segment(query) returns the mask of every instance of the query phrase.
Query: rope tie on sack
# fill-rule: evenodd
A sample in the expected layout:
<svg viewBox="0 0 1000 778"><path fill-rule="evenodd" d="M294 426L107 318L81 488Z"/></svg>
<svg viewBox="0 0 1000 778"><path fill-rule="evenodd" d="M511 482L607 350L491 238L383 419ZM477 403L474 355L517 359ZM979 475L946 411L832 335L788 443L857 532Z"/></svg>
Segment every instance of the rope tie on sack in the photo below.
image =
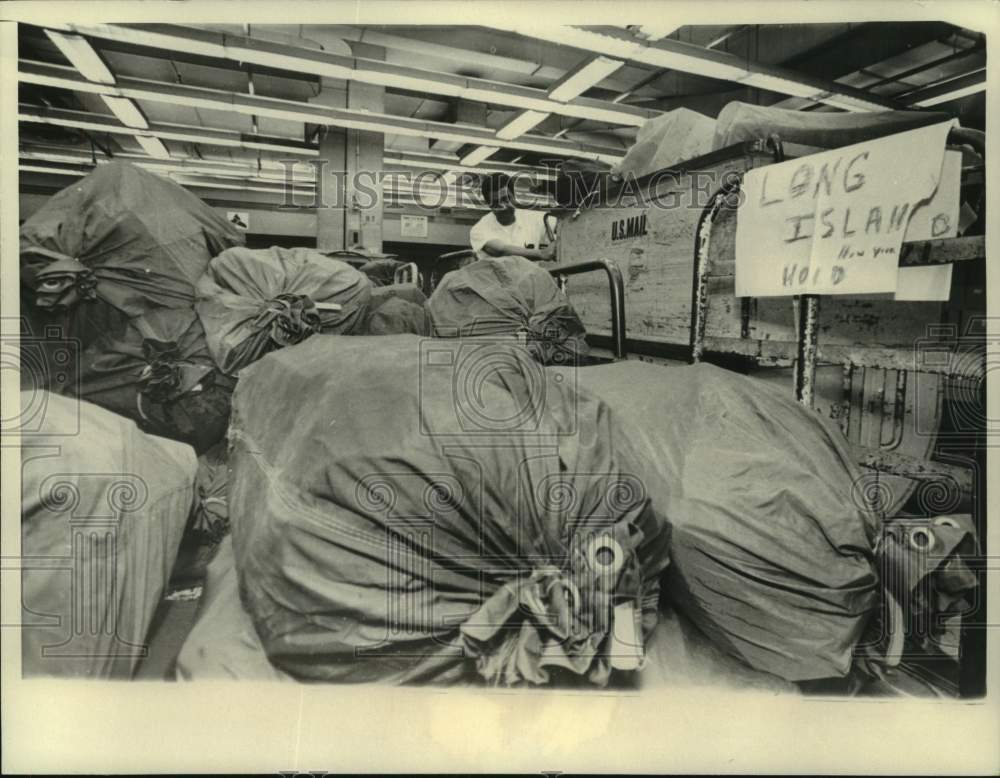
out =
<svg viewBox="0 0 1000 778"><path fill-rule="evenodd" d="M173 401L183 395L200 391L204 388L206 378L212 371L211 366L193 362L182 357L179 345L174 341L159 341L147 338L142 343L143 360L147 363L140 373L137 382L141 389L136 396L137 409L142 419L150 420L143 407L143 400L158 404L165 404Z"/></svg>
<svg viewBox="0 0 1000 778"><path fill-rule="evenodd" d="M307 295L281 294L265 302L263 309L254 320L252 326L258 330L269 329L269 337L280 346L286 346L298 343L323 329L319 309L314 301Z"/></svg>

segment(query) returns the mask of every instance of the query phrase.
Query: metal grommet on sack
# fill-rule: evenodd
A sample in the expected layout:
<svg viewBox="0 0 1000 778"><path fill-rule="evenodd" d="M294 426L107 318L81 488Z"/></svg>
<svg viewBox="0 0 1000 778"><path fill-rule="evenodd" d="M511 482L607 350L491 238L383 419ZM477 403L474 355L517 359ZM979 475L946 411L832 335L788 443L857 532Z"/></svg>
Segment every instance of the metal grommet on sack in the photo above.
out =
<svg viewBox="0 0 1000 778"><path fill-rule="evenodd" d="M625 558L625 553L618 542L609 533L603 533L594 536L588 545L586 553L586 560L593 571L616 577L624 566Z"/></svg>
<svg viewBox="0 0 1000 778"><path fill-rule="evenodd" d="M936 544L936 539L932 531L928 528L914 528L909 535L910 546L918 552L928 552L932 550Z"/></svg>

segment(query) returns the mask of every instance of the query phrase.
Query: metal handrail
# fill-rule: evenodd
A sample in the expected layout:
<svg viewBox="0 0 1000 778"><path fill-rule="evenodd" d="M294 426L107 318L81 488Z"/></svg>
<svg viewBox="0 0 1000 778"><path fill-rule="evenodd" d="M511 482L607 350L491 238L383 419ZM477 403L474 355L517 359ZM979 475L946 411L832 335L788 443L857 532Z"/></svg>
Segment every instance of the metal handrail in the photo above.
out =
<svg viewBox="0 0 1000 778"><path fill-rule="evenodd" d="M609 280L613 347L615 359L620 360L626 358L626 329L624 283L622 274L616 263L608 259L600 259L581 262L548 270L553 277L561 277L589 272L597 270L605 270Z"/></svg>

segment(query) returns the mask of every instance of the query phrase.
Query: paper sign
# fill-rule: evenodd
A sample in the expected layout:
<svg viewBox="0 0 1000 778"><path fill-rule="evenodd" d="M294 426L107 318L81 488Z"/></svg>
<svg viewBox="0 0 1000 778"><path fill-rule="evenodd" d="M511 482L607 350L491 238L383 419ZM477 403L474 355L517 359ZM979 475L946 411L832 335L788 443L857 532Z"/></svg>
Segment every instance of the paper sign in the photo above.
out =
<svg viewBox="0 0 1000 778"><path fill-rule="evenodd" d="M930 201L916 208L905 232L904 242L957 237L959 228L961 173L962 154L956 151L945 151L940 182ZM932 267L899 268L895 299L901 301L947 301L950 296L953 264L948 264Z"/></svg>
<svg viewBox="0 0 1000 778"><path fill-rule="evenodd" d="M402 237L417 237L426 238L428 235L428 218L424 216L405 215L401 215L400 233Z"/></svg>
<svg viewBox="0 0 1000 778"><path fill-rule="evenodd" d="M892 293L897 290L899 250L909 221L917 206L931 197L941 177L945 140L952 121L748 171L744 176L736 237L736 296Z"/></svg>
<svg viewBox="0 0 1000 778"><path fill-rule="evenodd" d="M227 211L227 220L239 229L244 230L249 230L249 212L241 211Z"/></svg>

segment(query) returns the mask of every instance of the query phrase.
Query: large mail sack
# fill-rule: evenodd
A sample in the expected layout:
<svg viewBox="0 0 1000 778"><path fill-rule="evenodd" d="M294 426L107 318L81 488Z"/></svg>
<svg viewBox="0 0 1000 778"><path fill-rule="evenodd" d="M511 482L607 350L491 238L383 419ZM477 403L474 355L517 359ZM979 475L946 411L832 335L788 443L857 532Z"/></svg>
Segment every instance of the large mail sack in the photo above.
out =
<svg viewBox="0 0 1000 778"><path fill-rule="evenodd" d="M374 287L382 287L391 285L395 283L395 275L398 269L405 266L406 263L398 259L387 257L371 259L363 265L359 267L359 270L368 277Z"/></svg>
<svg viewBox="0 0 1000 778"><path fill-rule="evenodd" d="M204 331L193 308L180 309L154 309L145 315L134 318L103 334L83 351L76 366L77 375L66 386L65 391L134 420L142 430L190 444L201 453L224 437L228 424L231 392L236 380L218 371L208 350Z"/></svg>
<svg viewBox="0 0 1000 778"><path fill-rule="evenodd" d="M243 234L215 210L176 183L126 162L99 164L90 174L53 196L20 227L21 274L41 306L67 306L97 300L123 312L128 317L140 316L155 307L184 308L193 305L195 286L212 257L230 247L244 244Z"/></svg>
<svg viewBox="0 0 1000 778"><path fill-rule="evenodd" d="M259 250L236 248L228 250L212 259L203 277L199 280L197 310L206 332L209 348L218 365L227 373L233 374L270 351L299 342L318 332L348 334L363 325L371 295L371 283L365 275L345 262L325 256L311 249L272 247Z"/></svg>
<svg viewBox="0 0 1000 778"><path fill-rule="evenodd" d="M31 348L22 352L22 368L32 374L32 385L87 399L136 420L147 431L187 442L202 449L224 433L228 411L228 389L218 385L195 399L190 394L212 386L213 363L193 309L196 284L214 254L243 242L243 235L205 203L175 183L127 163L100 164L92 173L49 199L21 228L22 307L31 337Z"/></svg>
<svg viewBox="0 0 1000 778"><path fill-rule="evenodd" d="M298 678L329 681L458 682L472 678L495 684L607 683L613 662L641 651L643 634L655 624L660 574L667 562L665 532L637 481L633 451L604 403L547 373L517 344L474 341L440 341L409 335L341 338L321 335L271 354L244 370L236 390L230 436L229 508L241 595L272 664ZM296 403L273 401L294 395Z"/></svg>
<svg viewBox="0 0 1000 778"><path fill-rule="evenodd" d="M637 178L669 168L673 165L706 154L712 150L712 139L716 123L714 119L687 108L677 108L647 120L638 130L635 143L630 147L625 156L614 168L615 174L630 175Z"/></svg>
<svg viewBox="0 0 1000 778"><path fill-rule="evenodd" d="M841 433L826 419L796 402L790 392L711 365L664 367L631 361L574 370L577 383L606 401L641 454L643 480L656 510L670 523L670 563L664 585L670 600L720 647L756 669L793 681L843 676L850 670L853 650L879 602L880 586L875 554L878 524L856 492L861 476Z"/></svg>
<svg viewBox="0 0 1000 778"><path fill-rule="evenodd" d="M745 141L776 136L781 140L825 149L841 147L947 121L952 118L948 113L913 110L893 110L869 112L810 112L757 105L734 101L727 104L717 116L712 148L719 149Z"/></svg>
<svg viewBox="0 0 1000 778"><path fill-rule="evenodd" d="M426 311L426 296L415 284L392 284L373 289L370 308L364 326L364 332L359 334L380 335L403 334L410 333L425 336L431 335L430 321Z"/></svg>
<svg viewBox="0 0 1000 778"><path fill-rule="evenodd" d="M194 451L187 445L145 434L132 422L89 403L45 392L20 394L26 434L22 439L22 631L22 674L129 679L147 650L146 635L170 575L192 501L196 461Z"/></svg>
<svg viewBox="0 0 1000 778"><path fill-rule="evenodd" d="M523 257L507 256L478 260L444 276L429 299L427 307L435 337L504 336L523 334L532 355L543 364L574 363L589 352L583 325L568 299L545 269Z"/></svg>

